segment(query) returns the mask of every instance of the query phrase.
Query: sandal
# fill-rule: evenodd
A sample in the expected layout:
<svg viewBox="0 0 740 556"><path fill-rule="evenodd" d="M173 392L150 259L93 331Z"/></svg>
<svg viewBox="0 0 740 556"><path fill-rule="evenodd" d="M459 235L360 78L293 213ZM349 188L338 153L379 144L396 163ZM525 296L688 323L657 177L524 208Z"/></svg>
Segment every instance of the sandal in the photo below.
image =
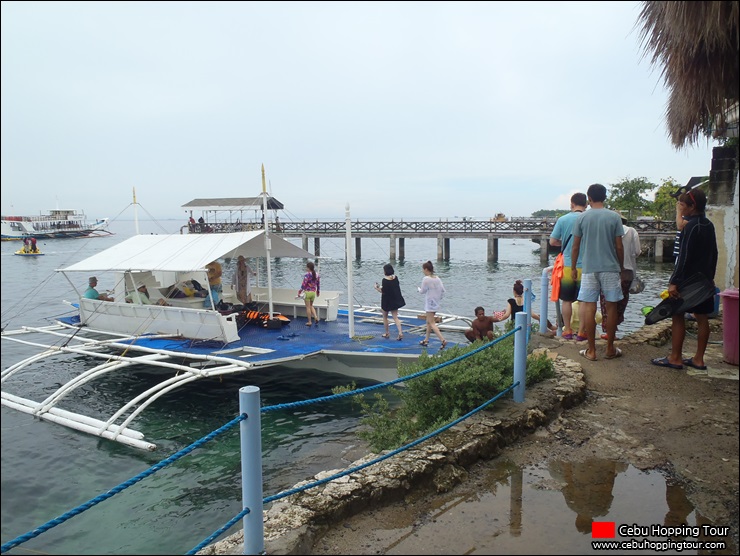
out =
<svg viewBox="0 0 740 556"><path fill-rule="evenodd" d="M310 322L306 323L307 328L308 327L310 327L313 325L311 324L313 323Z"/></svg>
<svg viewBox="0 0 740 556"><path fill-rule="evenodd" d="M693 357L691 358L683 359L682 361L685 366L693 368L699 370L707 370L707 366L705 365L700 365L694 364Z"/></svg>
<svg viewBox="0 0 740 556"><path fill-rule="evenodd" d="M389 333L385 333L380 336L383 338L388 339L389 337Z"/></svg>
<svg viewBox="0 0 740 556"><path fill-rule="evenodd" d="M424 346L428 346L428 342L427 340L423 340L419 342L419 345Z"/></svg>
<svg viewBox="0 0 740 556"><path fill-rule="evenodd" d="M399 334L397 338L398 342L399 341L403 340L403 334Z"/></svg>
<svg viewBox="0 0 740 556"><path fill-rule="evenodd" d="M447 343L446 339L445 341L444 339L441 343L441 345L440 349L444 349L446 347Z"/></svg>
<svg viewBox="0 0 740 556"><path fill-rule="evenodd" d="M652 364L657 366L680 370L683 369L683 365L674 364L669 361L667 356L662 358L656 358L651 361Z"/></svg>

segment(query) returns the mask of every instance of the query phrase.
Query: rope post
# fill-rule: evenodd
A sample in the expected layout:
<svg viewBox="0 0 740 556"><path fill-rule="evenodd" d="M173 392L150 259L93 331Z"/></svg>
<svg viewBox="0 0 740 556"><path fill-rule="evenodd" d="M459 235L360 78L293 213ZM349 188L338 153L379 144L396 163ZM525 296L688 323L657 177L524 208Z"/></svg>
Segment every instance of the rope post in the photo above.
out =
<svg viewBox="0 0 740 556"><path fill-rule="evenodd" d="M240 436L243 509L248 507L249 511L243 518L244 542L244 554L251 555L257 555L265 553L263 518L262 455L261 438L260 389L255 386L246 386L239 389L239 403L240 413L249 416L240 423Z"/></svg>
<svg viewBox="0 0 740 556"><path fill-rule="evenodd" d="M518 403L524 402L525 396L526 367L527 347L527 332L526 325L528 315L524 312L518 312L515 316L515 328L519 328L514 335L514 375L513 377L514 383L519 382L519 385L514 388L514 401Z"/></svg>
<svg viewBox="0 0 740 556"><path fill-rule="evenodd" d="M543 269L541 277L541 289L540 312L540 319L539 323L540 329L540 334L544 334L548 330L547 326L548 314L549 287L548 272L552 270L552 266L545 269Z"/></svg>
<svg viewBox="0 0 740 556"><path fill-rule="evenodd" d="M523 281L524 287L524 302L523 311L527 314L526 324L527 342L529 341L531 329L532 300L532 279L526 279Z"/></svg>

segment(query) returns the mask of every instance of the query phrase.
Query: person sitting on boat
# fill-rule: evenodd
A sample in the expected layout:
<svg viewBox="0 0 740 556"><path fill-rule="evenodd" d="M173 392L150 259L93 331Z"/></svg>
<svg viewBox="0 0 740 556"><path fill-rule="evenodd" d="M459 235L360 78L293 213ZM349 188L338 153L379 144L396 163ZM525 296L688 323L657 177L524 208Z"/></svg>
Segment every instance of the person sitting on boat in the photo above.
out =
<svg viewBox="0 0 740 556"><path fill-rule="evenodd" d="M39 251L37 245L37 241L35 237L31 237L30 240L31 248L31 252L34 253L38 253Z"/></svg>
<svg viewBox="0 0 740 556"><path fill-rule="evenodd" d="M486 338L490 341L494 339L494 323L499 321L499 315L490 316L486 316L484 308L481 306L474 308L475 318L471 323L471 327L465 331L465 336L471 343Z"/></svg>
<svg viewBox="0 0 740 556"><path fill-rule="evenodd" d="M107 296L109 295L99 293L96 289L97 281L97 277L93 276L89 278L89 285L87 289L83 294L84 298L101 300L102 301L114 301L114 298Z"/></svg>
<svg viewBox="0 0 740 556"><path fill-rule="evenodd" d="M31 251L31 242L29 237L25 237L23 241L24 245L23 250L24 253L30 253Z"/></svg>
<svg viewBox="0 0 740 556"><path fill-rule="evenodd" d="M145 284L139 284L136 290L129 293L125 298L127 303L133 303L147 305L153 305L170 306L163 298L158 299L156 303L151 300L147 288Z"/></svg>

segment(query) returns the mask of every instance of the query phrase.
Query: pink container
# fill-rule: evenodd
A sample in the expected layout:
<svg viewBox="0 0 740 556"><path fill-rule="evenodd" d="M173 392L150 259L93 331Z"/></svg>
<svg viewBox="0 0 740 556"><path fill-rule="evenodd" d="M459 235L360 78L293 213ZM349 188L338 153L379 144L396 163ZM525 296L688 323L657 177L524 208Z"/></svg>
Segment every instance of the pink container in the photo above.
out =
<svg viewBox="0 0 740 556"><path fill-rule="evenodd" d="M739 289L729 289L718 294L722 297L723 309L723 349L724 361L733 365L740 365L740 352L739 354L740 341L738 336L739 300Z"/></svg>

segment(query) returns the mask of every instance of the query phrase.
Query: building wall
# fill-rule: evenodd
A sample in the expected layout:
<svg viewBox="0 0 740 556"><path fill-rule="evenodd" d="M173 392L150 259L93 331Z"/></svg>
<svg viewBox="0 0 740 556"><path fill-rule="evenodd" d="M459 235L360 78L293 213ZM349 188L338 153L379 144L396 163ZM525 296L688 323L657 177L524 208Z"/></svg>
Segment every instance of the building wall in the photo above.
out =
<svg viewBox="0 0 740 556"><path fill-rule="evenodd" d="M712 170L710 174L710 182L708 190L708 204L706 214L715 226L718 245L718 264L714 282L720 290L740 287L739 267L740 255L739 235L740 231L739 198L739 185L737 163L737 148L731 147L718 147L713 150Z"/></svg>

